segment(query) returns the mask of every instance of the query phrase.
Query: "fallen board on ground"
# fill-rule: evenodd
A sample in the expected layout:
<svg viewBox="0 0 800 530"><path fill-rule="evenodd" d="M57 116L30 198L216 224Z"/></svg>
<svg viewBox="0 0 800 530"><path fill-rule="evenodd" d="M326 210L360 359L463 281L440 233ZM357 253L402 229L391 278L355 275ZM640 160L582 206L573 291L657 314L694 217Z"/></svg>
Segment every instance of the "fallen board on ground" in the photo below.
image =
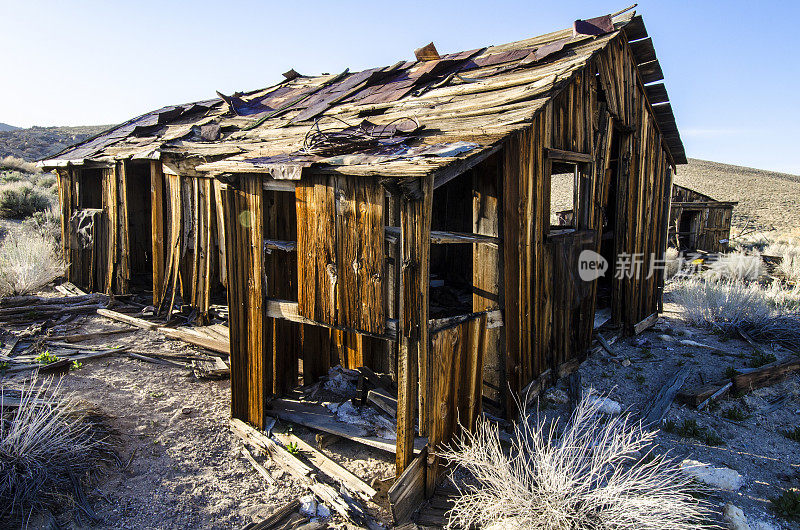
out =
<svg viewBox="0 0 800 530"><path fill-rule="evenodd" d="M394 441L368 435L365 430L360 427L338 421L333 414L325 406L284 399L275 399L270 402L270 413L285 421L302 425L306 427L333 434L391 453L396 453L396 448ZM427 439L417 437L414 443L414 452L418 452L427 444Z"/></svg>

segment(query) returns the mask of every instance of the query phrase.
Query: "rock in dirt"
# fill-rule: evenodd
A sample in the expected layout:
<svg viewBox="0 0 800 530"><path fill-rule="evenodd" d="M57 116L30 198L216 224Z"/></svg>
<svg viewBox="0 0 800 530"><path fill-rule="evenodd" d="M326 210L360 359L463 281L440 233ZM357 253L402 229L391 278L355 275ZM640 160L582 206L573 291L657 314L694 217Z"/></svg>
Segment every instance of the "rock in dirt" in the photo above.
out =
<svg viewBox="0 0 800 530"><path fill-rule="evenodd" d="M608 398L597 396L587 396L588 403L598 412L610 415L617 415L621 413L622 409L621 405L617 402Z"/></svg>
<svg viewBox="0 0 800 530"><path fill-rule="evenodd" d="M560 404L565 404L569 402L569 397L565 391L561 389L555 388L550 388L545 394L545 398L549 401L553 403Z"/></svg>
<svg viewBox="0 0 800 530"><path fill-rule="evenodd" d="M723 520L729 530L751 530L743 511L738 507L732 504L726 503L723 509Z"/></svg>
<svg viewBox="0 0 800 530"><path fill-rule="evenodd" d="M736 491L740 489L744 481L743 477L737 472L729 468L723 467L718 468L695 460L688 459L681 462L680 467L682 472L697 481L715 488L730 491Z"/></svg>
<svg viewBox="0 0 800 530"><path fill-rule="evenodd" d="M311 495L307 495L299 498L300 504L300 513L307 517L315 517L317 512L317 503L315 498Z"/></svg>

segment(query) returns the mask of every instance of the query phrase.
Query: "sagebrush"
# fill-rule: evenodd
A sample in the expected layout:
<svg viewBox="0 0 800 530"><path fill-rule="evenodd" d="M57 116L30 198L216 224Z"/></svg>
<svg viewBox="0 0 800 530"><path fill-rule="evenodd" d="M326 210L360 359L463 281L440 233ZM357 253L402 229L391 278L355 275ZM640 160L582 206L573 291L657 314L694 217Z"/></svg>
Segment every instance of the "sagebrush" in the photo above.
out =
<svg viewBox="0 0 800 530"><path fill-rule="evenodd" d="M51 204L51 197L33 184L26 182L20 181L5 184L0 187L0 217L11 219L23 219L32 215L37 212L41 212L47 210Z"/></svg>
<svg viewBox="0 0 800 530"><path fill-rule="evenodd" d="M40 231L28 229L17 229L9 232L0 245L0 296L25 294L38 291L46 285L63 275L66 266L60 255L60 250L53 238Z"/></svg>
<svg viewBox="0 0 800 530"><path fill-rule="evenodd" d="M38 173L42 170L34 163L25 161L24 159L12 156L6 156L0 160L0 170L6 170L19 171L25 173Z"/></svg>
<svg viewBox="0 0 800 530"><path fill-rule="evenodd" d="M109 432L72 397L61 391L60 383L46 380L40 384L35 378L20 390L12 391L5 387L0 389L0 516L27 515L43 507L52 507L73 496L84 476L110 455Z"/></svg>
<svg viewBox="0 0 800 530"><path fill-rule="evenodd" d="M506 452L501 445L496 424L480 421L474 433L466 433L462 440L441 454L458 468L453 478L460 490L449 516L449 528L538 529L553 530L586 528L605 529L695 529L703 526L708 514L707 504L692 495L690 482L673 461L650 452L655 433L646 431L637 423L629 422L626 416L609 417L595 411L587 394L580 402L562 430L557 423L531 417L517 424L510 451ZM466 473L466 479L454 478Z"/></svg>
<svg viewBox="0 0 800 530"><path fill-rule="evenodd" d="M764 286L758 283L739 280L688 278L672 284L671 291L673 299L685 308L685 318L693 325L717 331L726 336L733 337L739 336L739 331L743 331L758 341L779 343L790 349L800 349L800 288L786 289L774 283L769 286Z"/></svg>

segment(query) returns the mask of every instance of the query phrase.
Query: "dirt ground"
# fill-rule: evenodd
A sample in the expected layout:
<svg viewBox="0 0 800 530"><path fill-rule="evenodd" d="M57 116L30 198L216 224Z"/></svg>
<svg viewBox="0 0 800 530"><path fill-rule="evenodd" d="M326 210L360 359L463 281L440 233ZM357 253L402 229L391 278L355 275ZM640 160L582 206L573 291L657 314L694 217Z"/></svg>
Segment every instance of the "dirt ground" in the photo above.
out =
<svg viewBox="0 0 800 530"><path fill-rule="evenodd" d="M725 503L732 503L743 510L752 528L800 528L800 524L776 517L768 500L787 488L800 486L800 444L782 435L784 430L797 427L800 416L800 374L796 374L780 383L739 396L729 395L709 410L701 411L674 402L665 419L680 427L686 419L695 420L699 427L720 437L720 445L710 446L706 441L661 431L656 438L657 452L665 452L679 462L688 459L735 470L744 477L744 486L738 492L712 491L707 499L721 510ZM637 414L657 395L660 389L678 370L688 366L691 370L684 389L723 379L727 367L745 368L755 353L749 344L741 340L720 340L719 336L684 324L679 306L666 302L664 312L654 327L638 336L619 340L612 347L616 357L604 351L594 353L578 370L584 391L591 388L621 404L623 410ZM723 417L723 412L734 407L747 415L742 421L734 421ZM548 401L547 408L566 419L569 406ZM778 347L771 351L778 360L788 360L793 353ZM680 343L690 341L721 349L724 353L706 348ZM559 386L566 391L566 382L562 381Z"/></svg>
<svg viewBox="0 0 800 530"><path fill-rule="evenodd" d="M228 429L230 381L197 380L188 369L139 361L120 354L87 362L63 378L62 386L99 411L116 432L120 464L99 470L94 484L87 492L89 501L102 520L95 528L239 528L262 518L286 502L308 493L307 489L266 460L259 458L277 481L272 486L259 476L241 454L242 444ZM743 509L753 528L800 528L797 524L776 518L767 500L783 489L800 484L800 444L785 437L781 431L797 425L800 418L800 375L794 375L779 384L740 396L729 396L712 409L702 412L674 403L666 418L678 425L690 418L725 442L713 447L702 441L664 432L658 434L659 451L666 451L678 461L688 458L738 471L746 481L738 492L713 491L708 499L720 508L728 501ZM729 366L746 367L755 351L745 342L737 340L721 341L719 336L685 325L678 307L668 303L656 326L636 337L621 339L614 344L615 357L603 351L593 353L579 370L584 389L593 388L621 404L624 409L637 414L673 374L686 365L692 368L686 387L719 380ZM394 475L394 456L342 439L322 451L366 482ZM129 346L138 352L181 353L200 350L156 333L137 329L130 333L106 337L83 344L102 346ZM126 327L94 315L52 330L51 334L91 332ZM568 415L568 405L545 400L547 415ZM383 500L369 508L378 519L388 523L390 517ZM740 421L725 419L722 412L735 406L748 416ZM295 426L292 432L314 445L314 432ZM57 516L63 527L75 527L69 513ZM793 354L779 347L772 351L779 361ZM22 373L4 380L14 385L30 375ZM329 522L333 528L346 526L336 515ZM687 340L710 346L721 351L680 343ZM781 398L780 407L771 406ZM772 526L757 526L758 521Z"/></svg>
<svg viewBox="0 0 800 530"><path fill-rule="evenodd" d="M258 475L241 453L242 443L229 430L230 381L198 380L188 369L130 359L121 353L115 356L84 361L82 367L63 377L62 389L73 393L89 406L100 411L117 434L116 444L120 465L98 470L95 482L86 492L90 503L102 520L96 528L174 529L197 528L239 528L261 519L282 505L310 492L305 487L266 460L256 457L278 481L272 486ZM384 478L394 475L394 456L342 439L322 451L368 483L375 477ZM154 332L137 329L130 333L84 342L80 345L129 346L137 352L184 353L195 350L193 346L165 338ZM53 329L52 333L84 333L126 327L97 316L90 316L79 323ZM313 445L315 434L301 427L294 427L293 432ZM63 528L74 524L70 512L56 515ZM14 387L31 374L22 374L3 380ZM342 521L335 515L329 522L333 528L342 526ZM389 513L374 506L375 515L387 517Z"/></svg>

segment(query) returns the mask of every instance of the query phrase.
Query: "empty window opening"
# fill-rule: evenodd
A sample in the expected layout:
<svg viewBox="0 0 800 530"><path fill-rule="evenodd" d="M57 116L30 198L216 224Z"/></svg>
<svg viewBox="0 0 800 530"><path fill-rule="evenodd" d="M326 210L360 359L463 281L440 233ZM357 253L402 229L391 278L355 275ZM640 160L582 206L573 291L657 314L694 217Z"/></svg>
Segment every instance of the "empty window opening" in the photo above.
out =
<svg viewBox="0 0 800 530"><path fill-rule="evenodd" d="M430 319L472 313L473 244L432 244L430 251ZM471 179L469 175L462 175L434 191L432 210L431 231L472 233L473 200Z"/></svg>
<svg viewBox="0 0 800 530"><path fill-rule="evenodd" d="M579 208L578 185L579 173L577 164L559 163L553 163L551 175L550 226L560 229L569 228L576 228L575 213Z"/></svg>

